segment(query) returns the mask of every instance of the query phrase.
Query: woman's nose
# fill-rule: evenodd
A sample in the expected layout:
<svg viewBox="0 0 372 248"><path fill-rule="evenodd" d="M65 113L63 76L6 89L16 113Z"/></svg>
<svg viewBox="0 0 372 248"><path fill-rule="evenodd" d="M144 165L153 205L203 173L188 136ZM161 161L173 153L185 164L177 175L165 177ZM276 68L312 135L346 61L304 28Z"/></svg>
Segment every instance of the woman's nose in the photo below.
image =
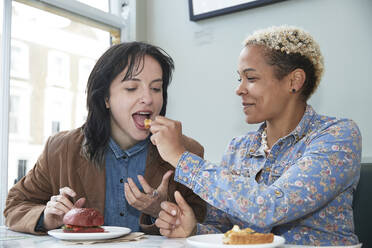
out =
<svg viewBox="0 0 372 248"><path fill-rule="evenodd" d="M152 95L150 91L151 90L145 89L147 90L144 90L141 98L141 102L147 104L147 105L152 103L153 99Z"/></svg>
<svg viewBox="0 0 372 248"><path fill-rule="evenodd" d="M246 86L246 85L243 80L241 80L238 86L235 91L238 96L240 96L244 94L247 94L248 92Z"/></svg>

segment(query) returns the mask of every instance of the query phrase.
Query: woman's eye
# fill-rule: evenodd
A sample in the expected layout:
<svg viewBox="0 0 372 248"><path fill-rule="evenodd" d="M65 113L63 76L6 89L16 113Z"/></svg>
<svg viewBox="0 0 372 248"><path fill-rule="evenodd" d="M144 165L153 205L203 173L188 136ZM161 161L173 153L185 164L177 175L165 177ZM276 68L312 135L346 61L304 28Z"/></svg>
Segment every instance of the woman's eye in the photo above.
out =
<svg viewBox="0 0 372 248"><path fill-rule="evenodd" d="M247 80L250 81L255 81L257 79L254 77L247 77Z"/></svg>
<svg viewBox="0 0 372 248"><path fill-rule="evenodd" d="M137 89L135 88L125 88L125 90L130 91L128 92L134 91Z"/></svg>
<svg viewBox="0 0 372 248"><path fill-rule="evenodd" d="M159 92L163 89L159 88L152 88L152 90L156 92Z"/></svg>

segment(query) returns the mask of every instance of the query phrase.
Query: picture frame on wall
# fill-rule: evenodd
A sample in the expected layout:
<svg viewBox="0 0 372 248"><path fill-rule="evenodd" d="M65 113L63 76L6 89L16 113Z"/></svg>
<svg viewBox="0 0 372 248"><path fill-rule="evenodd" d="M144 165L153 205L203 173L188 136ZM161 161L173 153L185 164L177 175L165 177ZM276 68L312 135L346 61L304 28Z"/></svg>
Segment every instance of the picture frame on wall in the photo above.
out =
<svg viewBox="0 0 372 248"><path fill-rule="evenodd" d="M197 21L209 18L239 11L246 9L248 9L266 5L269 4L286 0L189 0L189 13L191 21Z"/></svg>

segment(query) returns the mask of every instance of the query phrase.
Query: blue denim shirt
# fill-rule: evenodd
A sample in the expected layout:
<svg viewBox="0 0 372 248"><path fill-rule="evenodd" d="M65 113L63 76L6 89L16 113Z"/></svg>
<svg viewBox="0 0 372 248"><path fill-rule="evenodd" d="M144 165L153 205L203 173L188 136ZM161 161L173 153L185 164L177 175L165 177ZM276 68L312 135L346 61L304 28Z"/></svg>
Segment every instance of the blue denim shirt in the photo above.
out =
<svg viewBox="0 0 372 248"><path fill-rule="evenodd" d="M120 147L114 140L110 138L108 147L106 151L106 191L104 215L104 226L121 226L130 228L133 231L140 231L139 222L140 211L130 206L125 197L124 190L124 183L127 182L128 177L132 178L142 192L142 188L138 180L137 175L144 175L148 150L149 139L140 142L134 146L124 151Z"/></svg>

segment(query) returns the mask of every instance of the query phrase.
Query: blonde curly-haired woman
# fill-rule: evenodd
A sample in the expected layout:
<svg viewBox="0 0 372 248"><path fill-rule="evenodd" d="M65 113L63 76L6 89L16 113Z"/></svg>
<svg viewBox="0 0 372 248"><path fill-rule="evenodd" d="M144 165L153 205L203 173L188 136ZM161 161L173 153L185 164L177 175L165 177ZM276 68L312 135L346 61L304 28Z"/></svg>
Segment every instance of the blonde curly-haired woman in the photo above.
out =
<svg viewBox="0 0 372 248"><path fill-rule="evenodd" d="M319 85L323 72L323 59L318 45L311 35L297 27L281 26L257 31L246 39L238 61L239 84L235 93L241 97L243 110L247 123L261 123L258 130L232 139L220 164L211 163L187 151L181 143L181 123L158 116L150 129L153 134L152 141L156 145L162 157L176 168L175 180L187 186L211 205L207 213L208 219L202 224L197 224L193 212L176 192L177 205L167 202L162 204L162 210L156 223L163 235L171 237L183 237L196 234L225 232L237 223L241 228L249 227L260 232L270 232L285 237L286 243L293 244L322 246L331 245L349 245L358 244L358 239L354 232L352 202L353 194L359 179L362 144L360 132L356 124L348 119L341 119L317 114L307 101Z"/></svg>

